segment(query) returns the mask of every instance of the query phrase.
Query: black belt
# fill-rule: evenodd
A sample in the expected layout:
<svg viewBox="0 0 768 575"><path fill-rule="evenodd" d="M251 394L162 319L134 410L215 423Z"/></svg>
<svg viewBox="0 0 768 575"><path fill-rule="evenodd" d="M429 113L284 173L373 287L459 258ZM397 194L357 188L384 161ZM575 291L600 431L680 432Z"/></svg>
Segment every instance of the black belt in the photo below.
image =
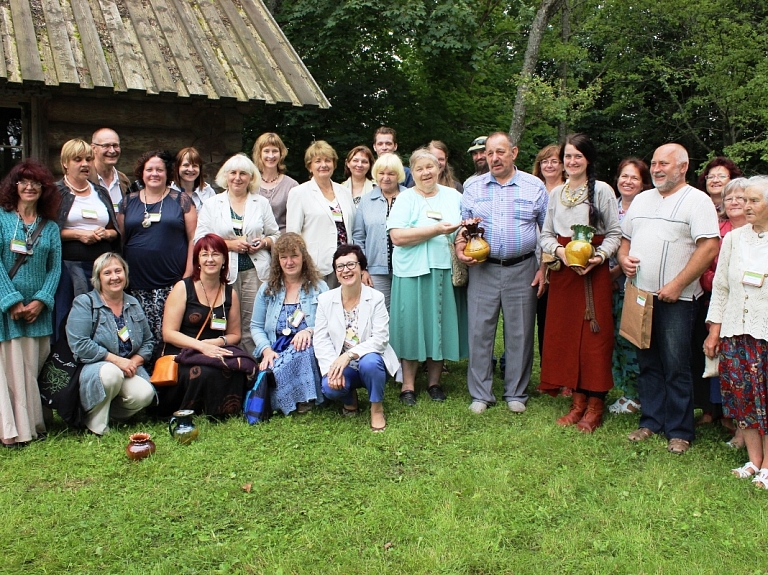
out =
<svg viewBox="0 0 768 575"><path fill-rule="evenodd" d="M529 252L529 253L519 257L510 259L506 259L502 260L490 257L489 257L484 261L494 264L500 265L504 267L511 266L518 264L534 256L536 252Z"/></svg>

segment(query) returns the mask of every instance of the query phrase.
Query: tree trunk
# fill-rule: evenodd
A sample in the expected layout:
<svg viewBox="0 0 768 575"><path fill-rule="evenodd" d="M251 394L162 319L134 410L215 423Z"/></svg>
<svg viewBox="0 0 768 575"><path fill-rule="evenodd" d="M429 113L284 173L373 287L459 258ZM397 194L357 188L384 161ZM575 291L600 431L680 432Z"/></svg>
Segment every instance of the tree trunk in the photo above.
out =
<svg viewBox="0 0 768 575"><path fill-rule="evenodd" d="M563 44L567 45L570 39L571 32L570 25L570 0L563 0L561 19L561 28L562 32L561 36ZM561 87L560 85L561 94L565 94L567 88L568 68L567 58L563 58L560 68L560 77ZM559 142L564 141L568 131L568 117L566 115L559 124L558 130Z"/></svg>
<svg viewBox="0 0 768 575"><path fill-rule="evenodd" d="M514 145L518 145L525 126L525 97L528 90L528 83L534 72L537 63L539 50L544 32L552 15L562 0L543 0L532 22L516 95L513 111L513 118L510 129L510 135Z"/></svg>

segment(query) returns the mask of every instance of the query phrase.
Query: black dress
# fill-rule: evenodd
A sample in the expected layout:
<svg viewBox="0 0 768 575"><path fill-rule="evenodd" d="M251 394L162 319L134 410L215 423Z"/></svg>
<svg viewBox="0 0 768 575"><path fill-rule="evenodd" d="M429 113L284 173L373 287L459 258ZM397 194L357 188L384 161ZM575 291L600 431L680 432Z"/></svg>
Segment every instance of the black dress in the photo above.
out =
<svg viewBox="0 0 768 575"><path fill-rule="evenodd" d="M246 373L235 372L210 366L201 366L179 365L177 386L158 388L159 403L158 412L160 416L167 416L180 409L189 409L201 414L217 417L241 414L246 387ZM208 317L209 307L198 300L192 280L187 277L184 281L187 292L187 298L185 311L179 331L190 337L196 337L203 322ZM228 285L225 288L225 303L214 308L213 314L220 319L224 312L229 320L232 297L232 287ZM224 332L212 329L210 318L198 339L204 340L220 337ZM174 355L179 353L181 349L166 343L164 355Z"/></svg>

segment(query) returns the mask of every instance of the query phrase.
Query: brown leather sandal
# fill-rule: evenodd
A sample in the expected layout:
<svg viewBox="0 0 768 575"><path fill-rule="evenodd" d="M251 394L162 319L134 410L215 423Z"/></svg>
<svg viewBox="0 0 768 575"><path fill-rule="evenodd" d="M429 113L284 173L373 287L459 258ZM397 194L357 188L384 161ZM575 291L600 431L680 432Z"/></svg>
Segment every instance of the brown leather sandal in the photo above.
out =
<svg viewBox="0 0 768 575"><path fill-rule="evenodd" d="M632 442L639 442L644 441L648 439L654 435L654 432L648 428L644 427L640 427L628 435L628 440Z"/></svg>

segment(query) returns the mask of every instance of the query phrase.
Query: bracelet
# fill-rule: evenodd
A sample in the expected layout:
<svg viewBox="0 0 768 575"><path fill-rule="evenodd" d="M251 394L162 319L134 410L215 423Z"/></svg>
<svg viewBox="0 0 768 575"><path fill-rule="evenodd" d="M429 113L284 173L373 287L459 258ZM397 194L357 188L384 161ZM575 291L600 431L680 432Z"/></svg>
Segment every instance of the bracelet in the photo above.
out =
<svg viewBox="0 0 768 575"><path fill-rule="evenodd" d="M219 336L219 338L223 340L224 344L224 346L227 346L228 344L228 342L225 336Z"/></svg>

